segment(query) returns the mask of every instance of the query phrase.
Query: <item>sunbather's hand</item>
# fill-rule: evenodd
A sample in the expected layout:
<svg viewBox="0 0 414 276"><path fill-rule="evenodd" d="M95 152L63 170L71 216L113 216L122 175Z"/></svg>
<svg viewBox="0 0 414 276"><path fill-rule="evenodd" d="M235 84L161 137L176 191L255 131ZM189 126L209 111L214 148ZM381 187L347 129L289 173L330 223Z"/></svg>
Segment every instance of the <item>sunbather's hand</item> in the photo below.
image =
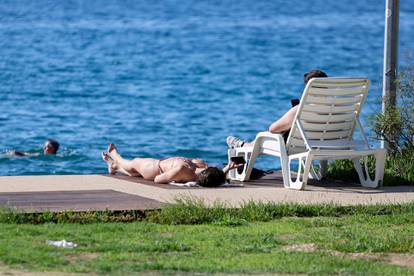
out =
<svg viewBox="0 0 414 276"><path fill-rule="evenodd" d="M230 163L226 165L223 169L223 171L225 174L229 172L230 170L235 169L241 167L245 165L244 163L240 164L236 164L235 162L231 161Z"/></svg>
<svg viewBox="0 0 414 276"><path fill-rule="evenodd" d="M244 163L240 164L236 164L236 163L232 161L227 165L229 166L229 170L235 169L241 167L245 165Z"/></svg>

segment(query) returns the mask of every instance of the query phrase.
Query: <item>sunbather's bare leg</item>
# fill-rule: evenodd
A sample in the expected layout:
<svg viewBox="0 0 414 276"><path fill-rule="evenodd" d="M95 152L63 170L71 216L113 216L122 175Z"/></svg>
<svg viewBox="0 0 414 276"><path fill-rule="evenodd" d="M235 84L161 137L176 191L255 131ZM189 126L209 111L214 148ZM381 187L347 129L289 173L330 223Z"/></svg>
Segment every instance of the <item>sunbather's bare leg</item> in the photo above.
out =
<svg viewBox="0 0 414 276"><path fill-rule="evenodd" d="M111 142L108 146L107 152L109 153L112 158L117 159L121 156L120 155L118 151L117 150L116 146L112 143Z"/></svg>
<svg viewBox="0 0 414 276"><path fill-rule="evenodd" d="M108 152L111 157L118 163L118 165L126 170L130 170L133 168L133 164L130 162L133 160L128 160L123 158L119 153L115 145L111 143L108 147Z"/></svg>
<svg viewBox="0 0 414 276"><path fill-rule="evenodd" d="M123 168L125 167L119 166L119 163L112 158L108 153L103 152L102 155L102 159L106 162L108 166L108 170L109 174L114 174L117 172L130 176L138 176L140 175L136 173L135 170L127 170Z"/></svg>
<svg viewBox="0 0 414 276"><path fill-rule="evenodd" d="M140 173L138 172L139 162L140 158L136 158L132 160L128 160L123 158L122 157L117 150L114 144L110 143L108 147L108 152L110 156L115 162L117 171L118 171L129 176L140 176Z"/></svg>
<svg viewBox="0 0 414 276"><path fill-rule="evenodd" d="M115 174L117 171L117 167L114 160L108 154L104 152L102 152L102 159L107 163L108 167L108 173L111 174Z"/></svg>

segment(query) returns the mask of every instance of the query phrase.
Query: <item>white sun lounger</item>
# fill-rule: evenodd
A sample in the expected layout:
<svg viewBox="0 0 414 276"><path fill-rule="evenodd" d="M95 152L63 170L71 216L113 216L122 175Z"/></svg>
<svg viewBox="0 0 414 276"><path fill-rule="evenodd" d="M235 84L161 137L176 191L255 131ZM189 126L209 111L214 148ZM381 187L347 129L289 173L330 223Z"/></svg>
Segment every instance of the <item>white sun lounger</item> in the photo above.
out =
<svg viewBox="0 0 414 276"><path fill-rule="evenodd" d="M269 155L279 157L282 169L284 187L299 190L304 189L309 177L318 179L322 177L322 172L314 170L313 160L329 160L348 159L352 160L359 177L362 186L374 188L379 186L383 179L386 149L372 149L369 144L359 118L362 106L366 98L370 84L369 80L365 78L350 78L315 78L310 80L305 88L286 145L281 135L268 132L261 132L257 135L253 146L236 148L228 151L229 161L231 156L244 156L247 162L243 172L239 174L236 169L230 172L230 179L244 181L249 180L255 161L259 155ZM367 157L371 155L375 156L375 174L374 179L368 174ZM293 174L290 165L293 160L298 160L298 170ZM354 140L355 128L359 128L362 140Z"/></svg>

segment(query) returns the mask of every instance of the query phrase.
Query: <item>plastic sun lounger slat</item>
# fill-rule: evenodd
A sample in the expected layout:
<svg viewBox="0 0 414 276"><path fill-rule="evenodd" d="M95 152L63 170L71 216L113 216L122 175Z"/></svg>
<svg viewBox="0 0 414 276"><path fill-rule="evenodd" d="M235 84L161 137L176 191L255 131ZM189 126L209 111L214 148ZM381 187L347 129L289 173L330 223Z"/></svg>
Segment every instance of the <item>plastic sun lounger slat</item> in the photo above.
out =
<svg viewBox="0 0 414 276"><path fill-rule="evenodd" d="M336 78L335 81L331 81L334 79L330 78L328 81L325 79L320 78L312 84L312 88L315 87L322 87L322 86L327 88L346 87L355 87L362 86L366 88L367 84L366 80L360 79L354 78L356 79L348 78Z"/></svg>
<svg viewBox="0 0 414 276"><path fill-rule="evenodd" d="M362 96L360 95L356 95L358 96L353 95L349 97L339 97L333 96L329 97L323 96L315 96L309 95L306 99L307 103L312 104L324 104L329 105L350 104L360 103Z"/></svg>
<svg viewBox="0 0 414 276"><path fill-rule="evenodd" d="M326 141L322 141L318 140L314 141L310 140L309 142L311 147L314 148L350 148L363 147L364 145L364 141L360 140L352 140L352 141L345 139L340 139L342 140Z"/></svg>
<svg viewBox="0 0 414 276"><path fill-rule="evenodd" d="M349 148L359 147L364 145L363 141L356 140L350 141L351 140L344 138L346 139L327 140L323 141L314 139L310 139L308 140L309 144L312 148ZM290 145L297 150L299 149L301 150L306 148L303 140L298 138L292 137L289 145Z"/></svg>
<svg viewBox="0 0 414 276"><path fill-rule="evenodd" d="M350 130L348 129L349 130L333 131L326 132L326 131L317 131L312 132L308 131L307 132L306 134L308 139L314 140L316 139L320 140L335 139L349 138ZM301 139L299 133L295 133L295 135L293 137L297 139Z"/></svg>
<svg viewBox="0 0 414 276"><path fill-rule="evenodd" d="M303 111L313 112L320 113L331 113L350 112L354 112L359 109L359 105L357 104L349 105L337 106L331 105L311 104L307 104L303 107Z"/></svg>
<svg viewBox="0 0 414 276"><path fill-rule="evenodd" d="M303 148L305 149L306 147L304 143L303 139L299 139L294 137L291 137L291 140L289 145L293 146L291 147L299 148Z"/></svg>
<svg viewBox="0 0 414 276"><path fill-rule="evenodd" d="M310 95L325 95L330 96L334 95L337 96L350 95L354 95L363 94L363 89L360 88L362 87L355 87L357 88L341 89L334 89L334 92L332 92L332 89L317 88L313 88L309 94Z"/></svg>
<svg viewBox="0 0 414 276"><path fill-rule="evenodd" d="M329 122L340 122L349 121L355 119L355 114L354 112L350 113L330 114L326 115L312 112L303 111L302 113L301 111L300 118L298 118L302 121L313 122L324 123Z"/></svg>
<svg viewBox="0 0 414 276"><path fill-rule="evenodd" d="M352 121L332 123L327 124L325 123L317 123L307 122L303 121L302 124L305 130L308 131L319 131L324 130L331 131L348 130L353 126L353 122Z"/></svg>

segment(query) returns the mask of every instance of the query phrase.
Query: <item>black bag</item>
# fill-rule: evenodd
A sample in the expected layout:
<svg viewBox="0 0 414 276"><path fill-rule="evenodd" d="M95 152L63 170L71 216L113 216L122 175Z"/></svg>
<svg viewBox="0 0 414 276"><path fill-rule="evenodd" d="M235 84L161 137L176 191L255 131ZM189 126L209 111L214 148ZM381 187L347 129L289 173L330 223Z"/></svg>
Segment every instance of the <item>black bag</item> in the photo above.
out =
<svg viewBox="0 0 414 276"><path fill-rule="evenodd" d="M268 174L273 173L273 171L269 170L270 171L266 171L259 169L253 168L250 176L250 180L255 180L259 179ZM242 167L237 168L239 174L241 174L243 172L244 166L240 166Z"/></svg>
<svg viewBox="0 0 414 276"><path fill-rule="evenodd" d="M266 171L259 169L253 168L252 173L251 171L250 179L253 180L259 179L268 174L272 173L274 172L270 170Z"/></svg>

